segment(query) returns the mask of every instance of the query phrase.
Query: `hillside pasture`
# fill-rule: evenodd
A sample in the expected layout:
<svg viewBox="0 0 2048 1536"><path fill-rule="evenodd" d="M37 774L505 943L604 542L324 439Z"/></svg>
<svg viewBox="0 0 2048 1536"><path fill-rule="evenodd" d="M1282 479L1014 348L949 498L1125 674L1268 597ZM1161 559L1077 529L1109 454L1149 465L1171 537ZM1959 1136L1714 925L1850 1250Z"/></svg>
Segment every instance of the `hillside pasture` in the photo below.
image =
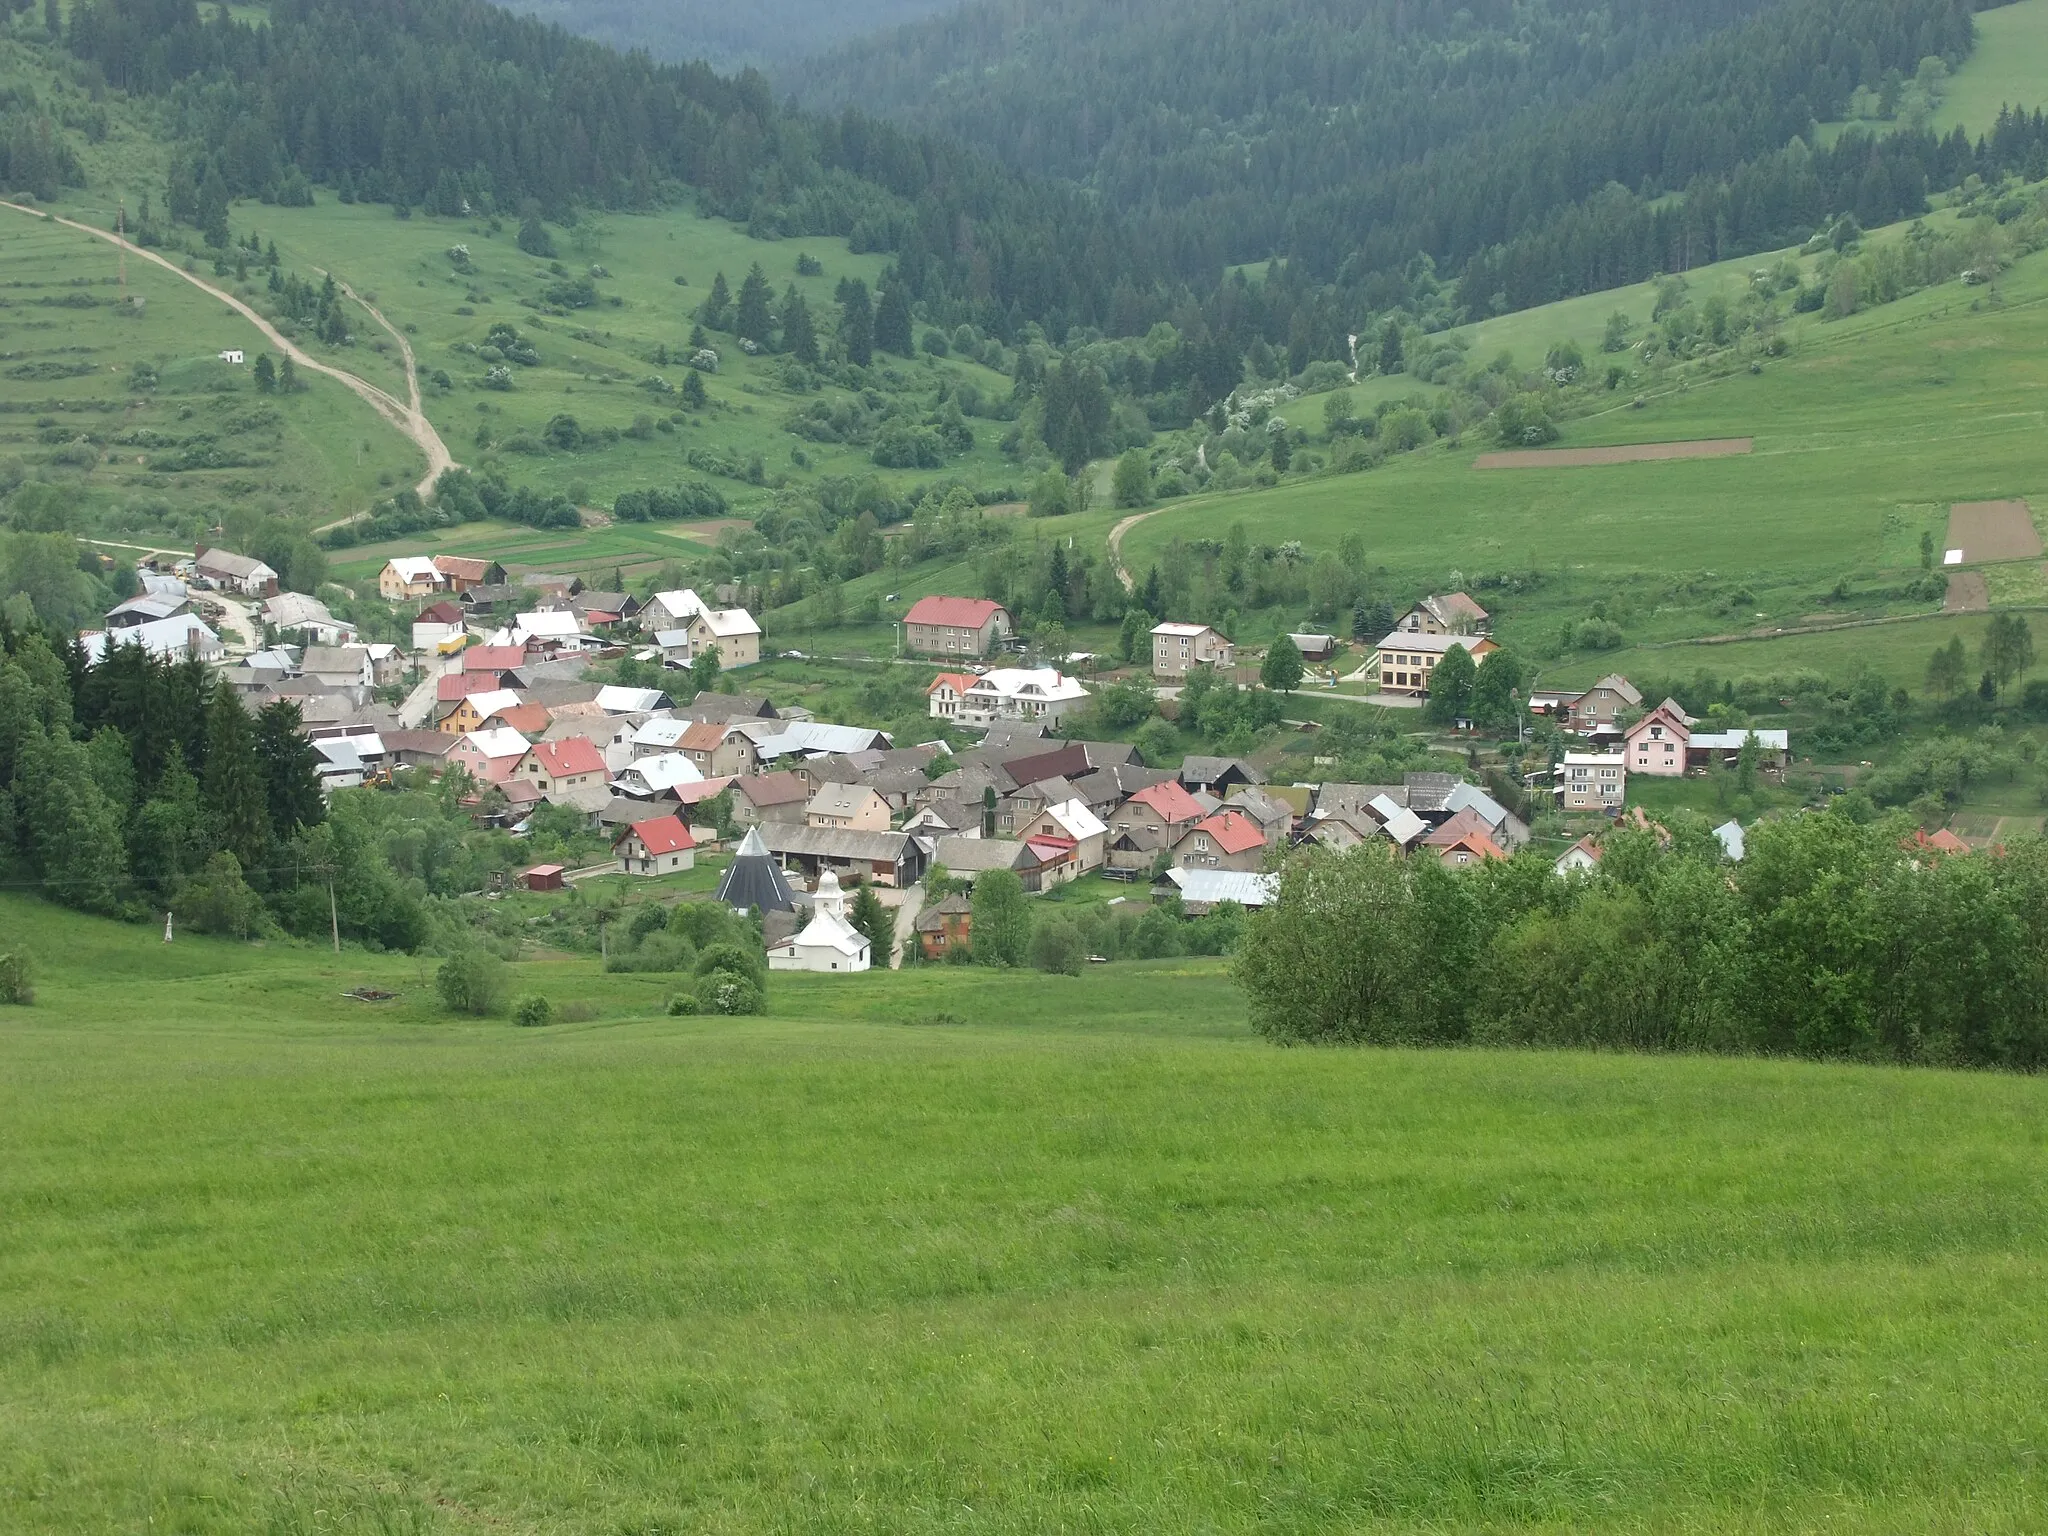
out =
<svg viewBox="0 0 2048 1536"><path fill-rule="evenodd" d="M1482 470L1578 467L1599 465L1743 456L1752 450L1753 439L1745 437L1691 441L1641 443L1592 448L1512 450L1480 454L1471 467Z"/></svg>
<svg viewBox="0 0 2048 1536"><path fill-rule="evenodd" d="M44 959L39 1004L0 1016L0 1210L0 1524L11 1530L728 1532L1613 1530L2030 1530L2045 1494L2032 1448L2048 1433L2048 1365L2034 1304L2048 1273L2040 1080L1755 1061L1475 1052L1276 1050L1252 1040L1217 961L1122 963L1063 979L944 967L856 979L776 977L768 1019L659 1018L660 976L601 976L589 960L520 964L513 988L593 1003L596 1018L539 1030L439 1014L427 961L181 938L79 918L6 896L0 924ZM399 993L388 1005L341 998L363 982Z"/></svg>

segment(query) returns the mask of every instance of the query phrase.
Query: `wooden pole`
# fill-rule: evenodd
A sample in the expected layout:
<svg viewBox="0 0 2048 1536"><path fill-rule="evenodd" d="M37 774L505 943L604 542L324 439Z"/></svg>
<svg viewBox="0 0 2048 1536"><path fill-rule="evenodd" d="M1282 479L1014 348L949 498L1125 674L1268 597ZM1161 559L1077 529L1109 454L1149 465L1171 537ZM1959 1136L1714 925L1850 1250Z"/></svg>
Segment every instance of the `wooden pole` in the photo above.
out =
<svg viewBox="0 0 2048 1536"><path fill-rule="evenodd" d="M335 954L339 955L340 951L338 928L338 914L332 881L330 875L327 884L330 901L330 913L333 948Z"/></svg>

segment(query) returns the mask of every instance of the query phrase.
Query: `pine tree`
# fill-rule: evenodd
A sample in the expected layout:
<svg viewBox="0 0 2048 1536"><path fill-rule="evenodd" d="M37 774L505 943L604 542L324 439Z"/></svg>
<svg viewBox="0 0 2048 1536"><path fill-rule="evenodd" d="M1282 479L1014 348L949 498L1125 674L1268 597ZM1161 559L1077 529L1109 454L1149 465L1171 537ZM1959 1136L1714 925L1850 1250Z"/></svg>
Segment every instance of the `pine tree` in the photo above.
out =
<svg viewBox="0 0 2048 1536"><path fill-rule="evenodd" d="M685 374L681 390L682 399L686 407L693 410L702 409L707 402L707 394L700 372L692 370Z"/></svg>
<svg viewBox="0 0 2048 1536"><path fill-rule="evenodd" d="M268 849L270 830L265 781L256 752L250 717L231 690L218 688L207 708L202 800L219 844L235 854L245 870L261 867Z"/></svg>
<svg viewBox="0 0 2048 1536"><path fill-rule="evenodd" d="M909 306L901 280L892 275L882 288L874 318L874 344L877 348L907 357L913 355L912 322Z"/></svg>
<svg viewBox="0 0 2048 1536"><path fill-rule="evenodd" d="M800 363L815 367L821 359L812 318L806 301L791 285L784 296L781 311L782 342L784 349Z"/></svg>
<svg viewBox="0 0 2048 1536"><path fill-rule="evenodd" d="M281 393L290 394L298 392L304 387L299 380L294 359L288 353L283 356L279 367L278 386Z"/></svg>
<svg viewBox="0 0 2048 1536"><path fill-rule="evenodd" d="M871 364L873 352L873 317L869 291L864 281L850 278L841 285L840 342L847 360L857 366L865 367Z"/></svg>
<svg viewBox="0 0 2048 1536"><path fill-rule="evenodd" d="M699 309L698 318L704 326L714 330L726 329L727 313L731 304L730 290L724 273L720 270L715 275L710 293Z"/></svg>
<svg viewBox="0 0 2048 1536"><path fill-rule="evenodd" d="M281 839L323 820L325 812L316 770L318 756L302 734L301 711L296 704L280 700L265 707L257 716L255 750L264 785L265 806L271 831Z"/></svg>
<svg viewBox="0 0 2048 1536"><path fill-rule="evenodd" d="M733 329L739 337L751 340L765 347L772 341L772 321L770 306L772 291L760 265L753 263L739 290Z"/></svg>
<svg viewBox="0 0 2048 1536"><path fill-rule="evenodd" d="M265 352L259 354L254 365L253 373L255 386L259 393L270 394L275 392L277 383L275 366L269 354Z"/></svg>
<svg viewBox="0 0 2048 1536"><path fill-rule="evenodd" d="M882 903L871 885L864 882L858 888L849 912L849 922L869 940L871 965L876 969L887 969L894 952L894 922L892 912Z"/></svg>

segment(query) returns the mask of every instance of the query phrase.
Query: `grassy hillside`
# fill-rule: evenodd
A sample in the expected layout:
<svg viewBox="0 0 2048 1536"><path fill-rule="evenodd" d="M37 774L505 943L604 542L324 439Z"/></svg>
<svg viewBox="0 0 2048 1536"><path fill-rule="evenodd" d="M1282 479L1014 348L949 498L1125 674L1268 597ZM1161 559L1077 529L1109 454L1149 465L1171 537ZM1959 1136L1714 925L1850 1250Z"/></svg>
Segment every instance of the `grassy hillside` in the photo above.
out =
<svg viewBox="0 0 2048 1536"><path fill-rule="evenodd" d="M1507 639L1557 660L1559 681L1606 669L1632 656L1555 654L1558 627L1603 602L1634 644L1934 611L1939 604L1900 598L1897 589L1918 574L1922 534L1943 541L1950 502L2026 496L2039 516L2048 501L2039 455L2043 345L2048 343L2048 254L2024 258L1992 291L1951 283L1837 322L1807 316L1789 330L1791 353L1753 373L1737 362L1653 397L1616 397L1611 408L1566 424L1561 447L1753 436L1752 455L1700 461L1482 471L1472 463L1491 443L1448 443L1393 459L1378 470L1169 507L1129 531L1124 559L1141 573L1173 539L1221 538L1239 520L1266 543L1301 538L1313 555L1357 530L1395 588L1473 583L1494 572L1536 573L1529 590L1498 600ZM1583 331L1618 302L1641 304L1644 294L1626 293L1491 322L1489 346ZM1870 631L1869 658L1914 682L1945 621ZM2038 560L1989 570L1994 603L2017 606L2048 601ZM1809 665L1808 641L1781 640L1745 650L1742 670ZM1699 649L1680 658L1660 652L1659 671L1732 668L1737 652Z"/></svg>
<svg viewBox="0 0 2048 1536"><path fill-rule="evenodd" d="M1214 962L1166 962L1022 984L975 970L777 984L768 1020L651 1019L658 978L595 977L588 962L523 965L520 984L596 1002L594 1021L537 1031L437 1018L411 961L158 938L4 898L0 914L50 965L37 1008L0 1018L0 1199L10 1237L0 1256L0 1524L11 1530L540 1531L1555 1530L2028 1530L2044 1494L2028 1448L2048 1432L2047 1370L2033 1304L2044 1278L2042 1083L2021 1079L1709 1060L1274 1050L1249 1040ZM365 980L402 992L383 1008L337 996Z"/></svg>
<svg viewBox="0 0 2048 1536"><path fill-rule="evenodd" d="M1992 130L2002 105L2032 110L2048 104L2048 0L2016 0L2012 3L1981 11L1976 15L1977 47L1956 71L1930 126L1944 134L1959 124L1974 137Z"/></svg>

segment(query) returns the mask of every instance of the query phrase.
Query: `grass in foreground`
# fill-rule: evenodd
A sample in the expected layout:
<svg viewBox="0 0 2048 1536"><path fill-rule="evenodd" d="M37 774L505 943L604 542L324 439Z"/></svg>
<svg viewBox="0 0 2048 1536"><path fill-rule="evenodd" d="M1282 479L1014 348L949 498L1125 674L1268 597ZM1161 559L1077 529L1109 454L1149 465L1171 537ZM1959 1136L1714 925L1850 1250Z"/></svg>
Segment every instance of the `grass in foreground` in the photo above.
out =
<svg viewBox="0 0 2048 1536"><path fill-rule="evenodd" d="M2038 1302L2048 1254L2039 1081L1718 1060L1274 1050L1252 1041L1214 961L1104 967L1074 981L940 969L850 983L777 978L774 1019L729 1021L636 1016L658 983L573 964L523 967L519 985L600 1001L601 1022L537 1031L434 1017L411 961L178 941L5 900L0 915L53 965L38 1008L1 1018L0 1526L19 1531L1018 1531L2031 1529L2043 1495L2033 1450L2048 1429ZM363 979L407 990L386 1013L338 997ZM907 1027L941 1008L970 1025Z"/></svg>

